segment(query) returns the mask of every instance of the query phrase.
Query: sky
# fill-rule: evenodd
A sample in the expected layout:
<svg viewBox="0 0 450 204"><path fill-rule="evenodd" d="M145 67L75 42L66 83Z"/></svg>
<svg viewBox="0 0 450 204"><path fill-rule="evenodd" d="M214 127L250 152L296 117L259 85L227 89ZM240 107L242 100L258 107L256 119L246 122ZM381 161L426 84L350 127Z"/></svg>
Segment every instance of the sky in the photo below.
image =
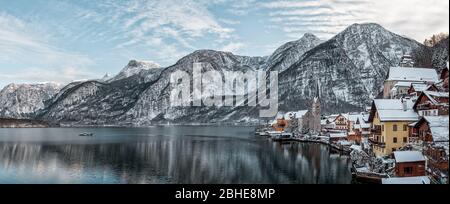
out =
<svg viewBox="0 0 450 204"><path fill-rule="evenodd" d="M87 0L0 0L0 88L10 83L35 83L50 82L67 83L74 80L101 78L105 74L115 75L132 59L152 61L164 67L172 65L180 58L199 49L210 49L233 52L234 54L250 56L267 56L284 43L301 38L306 33L312 33L325 41L354 23L377 23L394 32L414 39L421 42L431 35L449 30L449 1L445 0L302 0L110 0L95 1Z"/></svg>

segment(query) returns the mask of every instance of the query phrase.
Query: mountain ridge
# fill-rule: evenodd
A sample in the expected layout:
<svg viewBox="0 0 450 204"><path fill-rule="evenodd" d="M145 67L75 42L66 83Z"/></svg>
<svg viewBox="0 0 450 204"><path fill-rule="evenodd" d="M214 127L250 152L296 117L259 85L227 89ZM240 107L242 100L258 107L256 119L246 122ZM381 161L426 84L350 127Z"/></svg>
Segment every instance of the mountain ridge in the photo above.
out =
<svg viewBox="0 0 450 204"><path fill-rule="evenodd" d="M236 55L232 53L210 50L198 50L178 60L174 65L164 68L146 65L133 59L112 79L104 81L100 80L93 80L68 84L50 99L45 100L45 107L30 117L47 121L67 123L69 125L131 125L142 126L165 122L186 123L230 122L234 121L253 122L259 121L258 114L260 107L171 107L169 99L171 89L170 84L170 74L176 71L185 71L192 75L192 63L206 63L202 66L203 71L213 70L218 71L223 75L230 71L280 71L279 77L280 111L307 109L316 93L315 84L319 82L323 90L319 90L322 94L322 104L324 113L331 113L362 110L377 95L389 67L397 65L403 55L423 47L422 44L389 31L377 24L354 24L327 41L322 41L312 34L306 34L298 40L286 43L278 48L272 55L265 57L251 57ZM133 70L131 74L126 73L129 69ZM229 91L233 87L224 87Z"/></svg>

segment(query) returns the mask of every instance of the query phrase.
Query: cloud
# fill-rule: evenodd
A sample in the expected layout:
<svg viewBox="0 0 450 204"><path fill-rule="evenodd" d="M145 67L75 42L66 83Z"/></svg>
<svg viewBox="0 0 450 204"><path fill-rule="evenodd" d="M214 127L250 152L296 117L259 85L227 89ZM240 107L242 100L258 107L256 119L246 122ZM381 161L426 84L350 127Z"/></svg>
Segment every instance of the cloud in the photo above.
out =
<svg viewBox="0 0 450 204"><path fill-rule="evenodd" d="M230 52L236 52L245 46L245 44L237 42L238 43L230 43L226 45L220 49L221 51Z"/></svg>
<svg viewBox="0 0 450 204"><path fill-rule="evenodd" d="M62 68L27 68L22 70L18 70L17 72L10 74L0 74L0 77L9 81L13 81L15 82L20 81L26 83L53 82L60 83L67 83L76 80L92 79L94 75L93 73L89 72L84 69L72 67L64 67Z"/></svg>
<svg viewBox="0 0 450 204"><path fill-rule="evenodd" d="M162 1L109 1L98 3L92 8L87 8L78 15L87 19L91 18L107 25L117 31L116 36L120 36L113 40L118 41L116 48L119 52L125 49L134 49L137 47L147 46L148 54L149 58L162 64L169 65L177 60L177 58L182 56L197 49L196 45L198 41L206 38L214 40L216 44L222 44L225 42L236 38L234 29L228 26L238 23L237 21L225 20L220 20L209 10L208 6L225 2L221 0L210 1L202 0L166 0ZM103 11L100 15L99 10ZM104 18L97 17L102 15Z"/></svg>
<svg viewBox="0 0 450 204"><path fill-rule="evenodd" d="M0 62L3 66L10 65L14 67L22 65L28 66L33 64L33 68L19 69L8 68L9 72L15 72L7 74L6 70L2 70L2 79L19 80L33 82L48 81L65 82L77 79L80 77L93 77L94 75L85 71L93 62L91 59L85 56L64 51L53 46L41 39L38 33L35 33L32 26L12 16L0 12Z"/></svg>
<svg viewBox="0 0 450 204"><path fill-rule="evenodd" d="M346 27L354 23L360 23L373 22L378 23L392 31L402 35L407 35L419 41L423 41L427 37L435 33L444 32L448 32L449 26L449 1L433 0L428 1L418 0L379 0L375 1L365 0L318 0L288 1L267 1L259 4L260 9L267 9L260 11L268 12L269 22L279 24L288 37L298 38L302 33L315 31L318 36L324 38L329 38L341 31Z"/></svg>

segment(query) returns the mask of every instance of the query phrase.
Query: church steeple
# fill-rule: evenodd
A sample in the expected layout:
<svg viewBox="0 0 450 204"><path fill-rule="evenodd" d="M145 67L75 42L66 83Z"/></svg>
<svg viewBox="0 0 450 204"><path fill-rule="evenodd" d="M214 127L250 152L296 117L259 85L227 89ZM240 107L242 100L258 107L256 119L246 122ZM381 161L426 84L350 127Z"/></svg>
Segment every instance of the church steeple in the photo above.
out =
<svg viewBox="0 0 450 204"><path fill-rule="evenodd" d="M316 82L316 89L315 94L312 105L311 110L311 123L310 127L312 132L315 133L320 133L321 129L321 125L320 121L321 117L321 104L320 100L321 96L321 89L320 84L318 79Z"/></svg>
<svg viewBox="0 0 450 204"><path fill-rule="evenodd" d="M319 101L321 97L321 88L320 83L318 78L316 81L316 89L315 93L314 102Z"/></svg>

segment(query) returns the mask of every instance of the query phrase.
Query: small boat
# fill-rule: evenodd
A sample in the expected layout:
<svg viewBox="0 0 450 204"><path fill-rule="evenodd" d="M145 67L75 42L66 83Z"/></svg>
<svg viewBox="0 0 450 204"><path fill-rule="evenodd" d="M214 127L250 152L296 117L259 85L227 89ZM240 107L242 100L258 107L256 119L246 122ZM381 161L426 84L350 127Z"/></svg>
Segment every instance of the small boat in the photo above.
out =
<svg viewBox="0 0 450 204"><path fill-rule="evenodd" d="M272 131L267 133L269 134L269 135L273 141L289 141L293 139L293 135L292 133L288 133L283 131L279 132L281 131Z"/></svg>
<svg viewBox="0 0 450 204"><path fill-rule="evenodd" d="M91 137L95 135L92 133L80 133L79 136L86 137Z"/></svg>

